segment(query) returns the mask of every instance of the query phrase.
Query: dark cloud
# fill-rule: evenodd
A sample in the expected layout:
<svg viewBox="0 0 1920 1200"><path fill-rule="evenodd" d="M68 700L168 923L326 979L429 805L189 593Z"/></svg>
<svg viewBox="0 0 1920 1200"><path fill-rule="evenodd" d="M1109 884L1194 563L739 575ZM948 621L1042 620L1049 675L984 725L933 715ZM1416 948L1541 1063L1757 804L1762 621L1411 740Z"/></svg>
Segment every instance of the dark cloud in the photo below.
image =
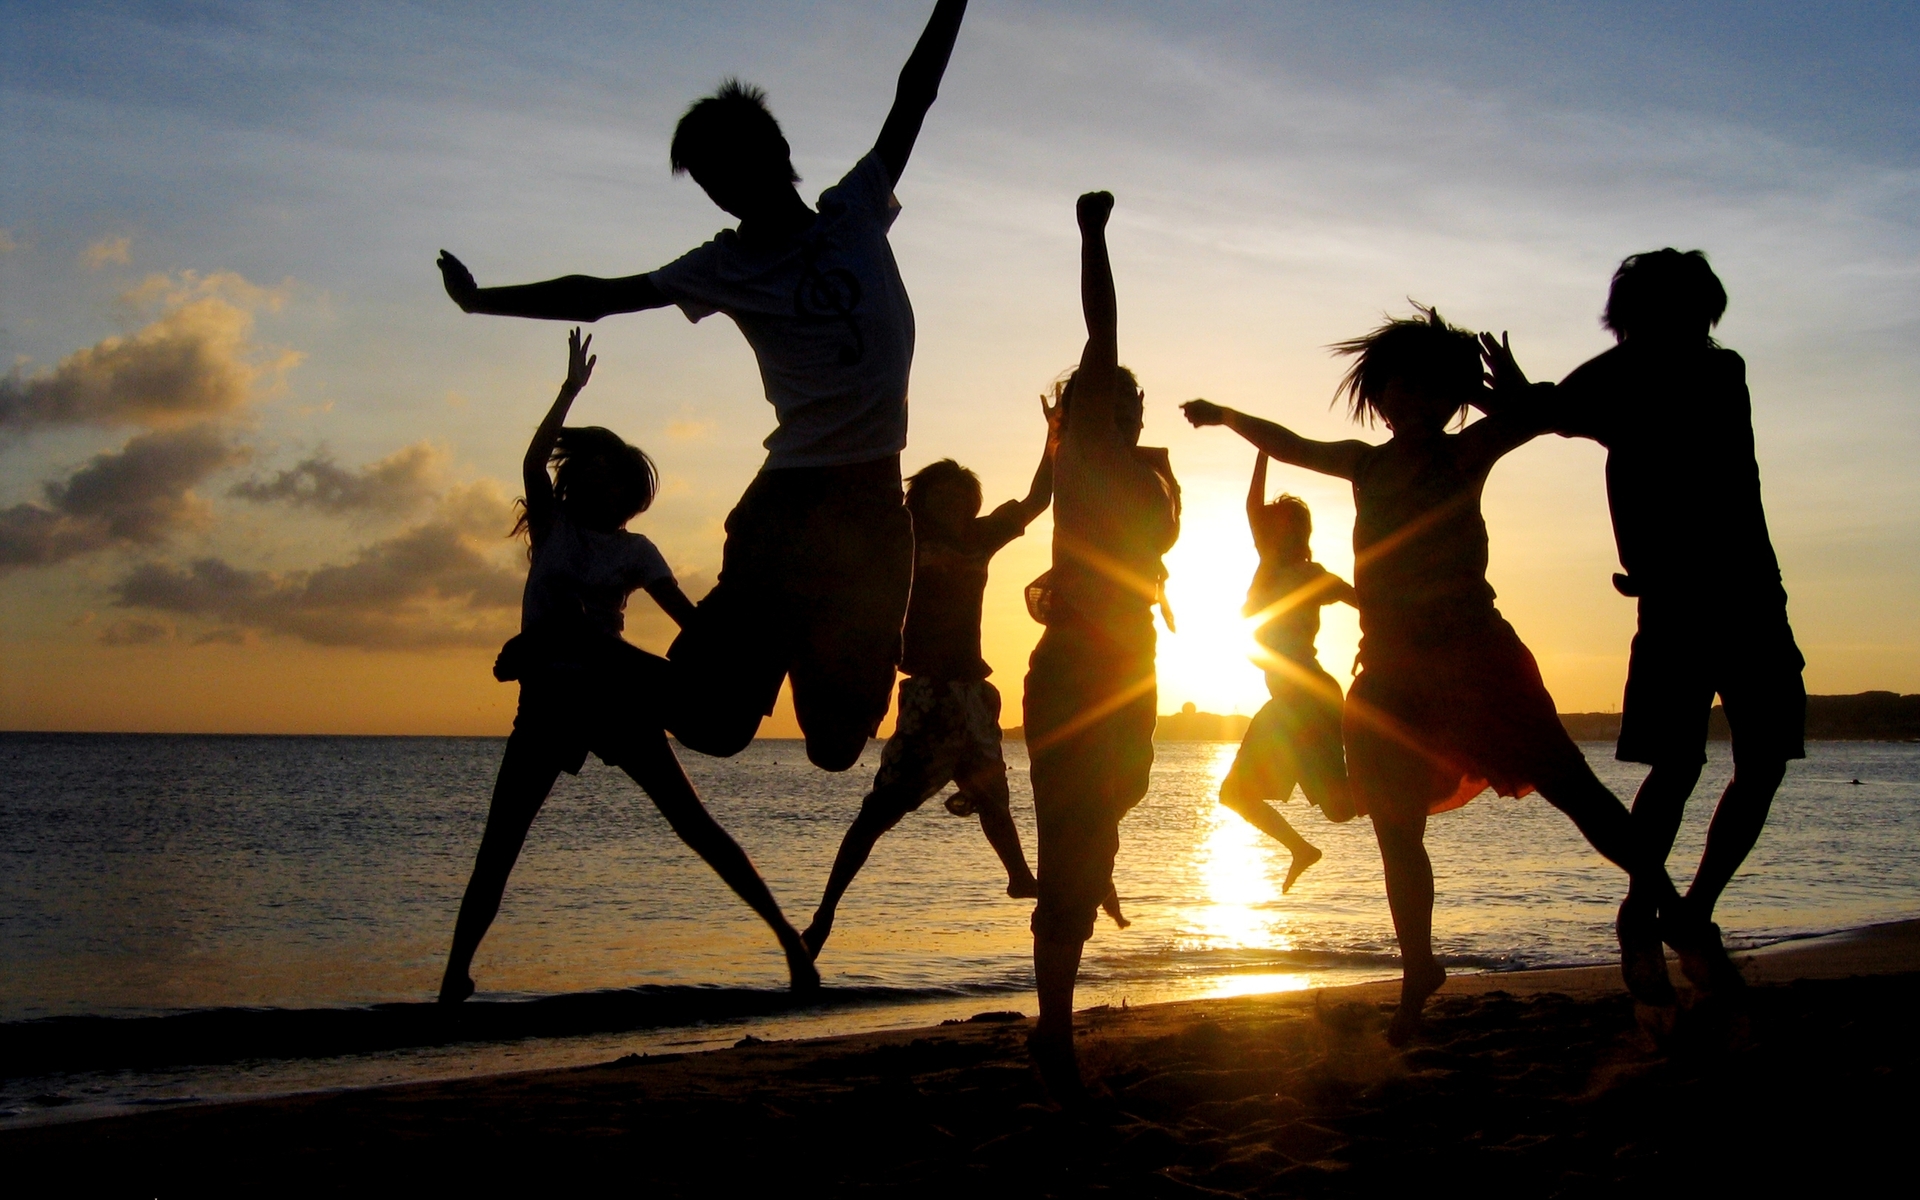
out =
<svg viewBox="0 0 1920 1200"><path fill-rule="evenodd" d="M65 480L44 484L46 504L24 503L0 511L0 569L52 565L80 555L119 546L156 544L178 530L202 524L209 516L207 505L191 489L214 473L245 459L246 451L232 443L224 430L209 423L136 436L117 451L97 455Z"/></svg>
<svg viewBox="0 0 1920 1200"><path fill-rule="evenodd" d="M140 619L132 619L112 623L101 630L98 639L104 646L117 647L148 645L173 639L174 631L172 626L162 622Z"/></svg>
<svg viewBox="0 0 1920 1200"><path fill-rule="evenodd" d="M337 515L386 513L395 514L410 511L433 497L440 487L448 454L429 442L411 444L389 456L355 470L340 467L328 454L317 454L271 476L243 481L229 490L228 496L261 503L282 502Z"/></svg>
<svg viewBox="0 0 1920 1200"><path fill-rule="evenodd" d="M449 491L432 519L361 550L351 562L302 571L274 572L241 569L219 558L202 558L183 567L155 562L139 566L116 585L116 604L214 621L231 630L250 629L290 636L319 645L387 649L494 645L513 632L525 574L503 534L511 523L511 509L497 486L481 483Z"/></svg>
<svg viewBox="0 0 1920 1200"><path fill-rule="evenodd" d="M285 353L264 364L251 340L254 308L278 306L278 293L256 287L232 273L203 277L188 273L179 277L154 277L122 299L136 307L161 306L160 316L131 335L110 337L72 354L50 370L28 377L17 369L0 380L0 432L21 433L35 428L74 425L174 427L236 412L248 403L257 380L265 373L287 369L299 356Z"/></svg>

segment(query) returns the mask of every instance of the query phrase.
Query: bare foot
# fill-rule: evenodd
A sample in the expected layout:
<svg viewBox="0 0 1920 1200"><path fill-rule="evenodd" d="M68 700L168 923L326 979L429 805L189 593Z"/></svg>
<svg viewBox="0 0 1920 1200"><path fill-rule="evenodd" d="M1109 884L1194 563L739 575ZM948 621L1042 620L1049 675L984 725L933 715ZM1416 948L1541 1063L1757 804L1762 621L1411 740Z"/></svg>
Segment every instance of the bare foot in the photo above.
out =
<svg viewBox="0 0 1920 1200"><path fill-rule="evenodd" d="M470 977L463 973L456 977L451 975L444 977L438 997L438 1003L445 1005L457 1005L474 994L476 987Z"/></svg>
<svg viewBox="0 0 1920 1200"><path fill-rule="evenodd" d="M1423 968L1408 967L1404 970L1401 1002L1389 1026L1387 1040L1394 1046L1405 1045L1422 1027L1422 1011L1425 1000L1441 987L1447 976L1443 968L1435 961L1430 960Z"/></svg>
<svg viewBox="0 0 1920 1200"><path fill-rule="evenodd" d="M1747 982L1725 950L1720 927L1709 921L1700 921L1678 937L1668 931L1668 925L1664 920L1661 927L1668 943L1674 946L1683 972L1696 989L1710 996L1728 996L1744 992Z"/></svg>
<svg viewBox="0 0 1920 1200"><path fill-rule="evenodd" d="M1071 1031L1064 1034L1043 1034L1036 1032L1030 1035L1027 1042L1030 1058L1049 1095L1063 1111L1084 1110L1090 1098L1079 1071Z"/></svg>
<svg viewBox="0 0 1920 1200"><path fill-rule="evenodd" d="M820 977L813 961L819 951L804 942L804 935L793 937L792 942L782 939L790 975L790 989L795 992L808 992L817 991L821 985Z"/></svg>
<svg viewBox="0 0 1920 1200"><path fill-rule="evenodd" d="M1110 887L1108 895L1103 899L1101 907L1120 929L1129 928L1132 922L1123 915L1116 887Z"/></svg>
<svg viewBox="0 0 1920 1200"><path fill-rule="evenodd" d="M1621 950L1621 971L1627 989L1639 1004L1657 1007L1673 1007L1677 1001L1668 970L1655 911L1643 908L1629 900L1621 903L1616 920L1616 937Z"/></svg>
<svg viewBox="0 0 1920 1200"><path fill-rule="evenodd" d="M1017 899L1038 898L1039 892L1037 880L1030 874L1024 878L1017 879L1010 878L1006 891L1008 897Z"/></svg>
<svg viewBox="0 0 1920 1200"><path fill-rule="evenodd" d="M1322 851L1311 845L1304 845L1301 849L1293 853L1289 869L1282 886L1283 894L1287 893L1303 873L1323 857Z"/></svg>
<svg viewBox="0 0 1920 1200"><path fill-rule="evenodd" d="M813 921L805 930L800 933L799 938L807 953L809 961L816 960L833 928L834 914L817 912Z"/></svg>

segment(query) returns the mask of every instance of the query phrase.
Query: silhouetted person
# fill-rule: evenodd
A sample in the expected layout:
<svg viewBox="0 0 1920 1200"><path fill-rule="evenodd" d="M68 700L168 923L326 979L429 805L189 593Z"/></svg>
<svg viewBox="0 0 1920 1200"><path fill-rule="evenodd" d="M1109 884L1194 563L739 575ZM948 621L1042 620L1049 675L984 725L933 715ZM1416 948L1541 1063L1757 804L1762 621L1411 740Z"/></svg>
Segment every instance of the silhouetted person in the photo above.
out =
<svg viewBox="0 0 1920 1200"><path fill-rule="evenodd" d="M720 577L668 653L676 671L668 727L683 743L706 754L731 755L748 745L788 677L810 760L831 771L852 766L888 709L912 573L912 533L901 495L899 454L906 442L908 379L914 340L913 313L886 237L899 208L893 194L945 69L966 7L964 0L941 0L900 76L895 103L871 152L810 209L798 193L788 145L759 90L733 81L691 107L676 128L670 159L740 224L655 272L616 279L571 276L519 287L477 288L463 264L443 252L440 262L448 292L465 311L579 321L676 303L695 322L718 311L732 318L752 346L778 420L763 468L729 517Z"/></svg>
<svg viewBox="0 0 1920 1200"><path fill-rule="evenodd" d="M1355 501L1355 585L1362 631L1361 672L1348 692L1343 726L1354 806L1373 820L1403 964L1402 1000L1388 1033L1398 1043L1417 1031L1424 1001L1446 978L1432 951L1433 876L1423 837L1429 815L1461 806L1489 785L1508 797L1536 790L1571 818L1597 850L1627 871L1674 921L1670 936L1686 948L1692 973L1706 974L1698 959L1713 952L1703 929L1685 927L1677 896L1660 866L1641 850L1626 809L1597 778L1562 726L1533 657L1495 607L1487 580L1488 536L1479 505L1486 478L1500 457L1540 433L1538 425L1493 415L1448 433L1447 425L1484 401L1478 341L1425 309L1422 318L1396 320L1336 348L1355 359L1342 384L1354 420L1383 420L1393 436L1384 444L1312 441L1274 424L1197 399L1183 407L1194 425L1225 424L1277 459L1352 481Z"/></svg>
<svg viewBox="0 0 1920 1200"><path fill-rule="evenodd" d="M1704 764L1710 708L1718 693L1731 728L1735 775L1721 798L1687 899L1701 919L1710 919L1717 900L1758 839L1789 759L1804 758L1804 663L1789 626L1784 588L1764 517L1743 360L1709 336L1726 308L1726 294L1703 254L1666 249L1627 257L1614 276L1604 318L1619 344L1575 370L1556 388L1545 384L1530 393L1504 342L1482 337L1497 389L1536 405L1558 433L1595 439L1608 449L1606 476L1619 560L1618 591L1638 599L1639 629L1633 641L1616 757L1652 766L1634 802L1633 819L1644 840L1664 861ZM1652 897L1636 886L1622 906L1618 926L1625 966L1648 990L1669 987ZM1738 987L1736 974L1719 984Z"/></svg>
<svg viewBox="0 0 1920 1200"><path fill-rule="evenodd" d="M906 504L913 518L916 548L914 586L905 626L903 668L907 676L899 685L895 732L886 744L873 787L843 839L818 908L802 938L816 958L832 929L838 904L880 837L952 781L959 786L945 806L959 816L978 814L984 834L1007 872L1007 896L1033 898L1038 891L1012 818L1000 726L1001 698L980 651L982 606L991 558L1046 509L1052 497L1054 409L1043 403L1049 435L1026 498L1007 501L983 517L979 478L950 458L925 467L909 480Z"/></svg>
<svg viewBox="0 0 1920 1200"><path fill-rule="evenodd" d="M1253 717L1220 791L1221 802L1288 848L1293 858L1281 889L1287 893L1302 873L1322 857L1322 852L1300 835L1268 801L1289 801L1296 786L1332 821L1343 822L1355 815L1348 794L1341 726L1343 698L1339 683L1320 666L1315 647L1322 606L1336 602L1357 603L1353 588L1311 559L1312 518L1307 504L1291 494L1266 502L1268 454L1258 454L1247 499L1247 519L1260 560L1242 612L1259 622L1255 633L1270 698Z"/></svg>
<svg viewBox="0 0 1920 1200"><path fill-rule="evenodd" d="M1178 537L1179 493L1164 451L1139 446L1144 397L1133 376L1117 361L1117 302L1104 234L1114 199L1104 191L1080 196L1076 210L1082 237L1082 301L1088 336L1079 367L1057 390L1064 423L1055 465L1055 529L1043 635L1031 658L1023 704L1038 834L1038 901L1032 920L1040 1016L1029 1046L1051 1094L1066 1105L1084 1096L1072 1040L1072 1003L1079 962L1100 905L1112 894L1119 821L1147 792L1156 718L1155 633L1150 609L1163 595L1163 556Z"/></svg>
<svg viewBox="0 0 1920 1200"><path fill-rule="evenodd" d="M564 427L565 418L596 364L577 329L570 334L568 378L530 442L523 464L525 504L516 530L530 539L530 565L523 603L522 632L503 647L495 676L520 682L519 706L496 782L483 838L461 906L439 998L444 1004L461 1002L475 990L469 973L475 952L497 913L507 880L533 821L561 771L577 774L589 751L623 770L643 788L674 830L772 927L785 952L794 988L818 986L811 958L746 854L705 810L667 741L656 706L666 664L623 639L625 605L631 592L644 589L677 623L689 620L695 611L651 540L624 527L652 504L656 489L656 470L645 454L602 427Z"/></svg>

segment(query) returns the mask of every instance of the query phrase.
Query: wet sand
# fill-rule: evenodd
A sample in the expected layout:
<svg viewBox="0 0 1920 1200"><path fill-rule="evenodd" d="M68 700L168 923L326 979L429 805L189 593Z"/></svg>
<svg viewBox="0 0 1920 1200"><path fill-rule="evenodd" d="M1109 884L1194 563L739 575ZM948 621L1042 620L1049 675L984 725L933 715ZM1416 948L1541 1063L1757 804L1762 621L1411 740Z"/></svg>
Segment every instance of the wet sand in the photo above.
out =
<svg viewBox="0 0 1920 1200"><path fill-rule="evenodd" d="M776 1195L1033 1196L1379 1195L1404 1189L1507 1189L1521 1195L1671 1194L1737 1186L1757 1191L1906 1177L1920 1063L1920 920L1781 945L1739 957L1753 986L1741 1006L1693 1005L1658 1039L1640 1020L1610 967L1456 977L1430 1005L1427 1034L1402 1052L1382 1037L1398 989L1389 984L1085 1012L1078 1022L1082 1064L1102 1098L1091 1120L1052 1111L1024 1059L1025 1019L983 1019L944 1027L618 1061L607 1065L174 1110L0 1134L0 1160L10 1181L42 1180L82 1194L307 1193L590 1188L654 1196Z"/></svg>

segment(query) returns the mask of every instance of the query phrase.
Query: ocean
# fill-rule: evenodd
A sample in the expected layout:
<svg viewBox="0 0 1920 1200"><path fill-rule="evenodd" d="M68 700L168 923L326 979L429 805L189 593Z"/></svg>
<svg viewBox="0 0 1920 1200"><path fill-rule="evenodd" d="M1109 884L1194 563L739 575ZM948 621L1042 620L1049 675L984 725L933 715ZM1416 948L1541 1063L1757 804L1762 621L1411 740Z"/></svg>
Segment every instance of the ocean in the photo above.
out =
<svg viewBox="0 0 1920 1200"><path fill-rule="evenodd" d="M845 901L820 964L826 990L801 1002L786 993L783 959L767 929L677 840L635 785L597 762L560 783L535 826L473 973L480 993L452 1016L430 1006L503 743L496 739L0 734L0 1128L180 1103L604 1061L624 1056L937 1023L987 1011L1033 1011L1027 903L1004 897L1004 876L973 820L953 817L934 799L885 838ZM1306 988L1395 976L1398 970L1376 853L1365 821L1335 827L1298 802L1283 811L1326 855L1288 895L1279 894L1289 855L1214 801L1234 747L1224 743L1161 743L1148 799L1124 822L1116 880L1132 928L1102 922L1086 955L1079 1003L1117 1005ZM1718 913L1731 943L1742 946L1920 915L1920 744L1823 742L1790 769L1766 833ZM1437 884L1436 943L1452 970L1498 970L1611 961L1611 920L1625 881L1544 801L1486 796L1430 825ZM682 755L708 806L752 856L796 927L806 925L835 849L878 763L878 742L844 775L812 769L797 742L763 741L729 761ZM1731 763L1718 742L1670 865L1684 886ZM1603 779L1625 799L1643 775L1598 743L1583 747ZM1034 841L1023 745L1008 743L1014 805L1031 856Z"/></svg>

